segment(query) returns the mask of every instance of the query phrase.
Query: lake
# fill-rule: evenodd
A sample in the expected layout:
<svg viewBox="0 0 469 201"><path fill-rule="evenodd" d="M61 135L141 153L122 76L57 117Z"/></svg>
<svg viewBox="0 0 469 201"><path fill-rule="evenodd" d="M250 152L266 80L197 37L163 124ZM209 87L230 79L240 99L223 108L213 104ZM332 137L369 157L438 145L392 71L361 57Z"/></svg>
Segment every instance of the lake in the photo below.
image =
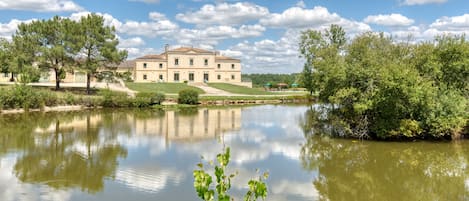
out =
<svg viewBox="0 0 469 201"><path fill-rule="evenodd" d="M247 180L268 171L268 200L469 200L469 145L467 141L445 142L378 142L337 139L321 136L309 126L310 106L294 105L262 105L264 106L201 108L176 111L134 110L100 110L58 113L37 113L13 115L0 115L0 201L47 200L72 201L77 200L123 201L128 200L198 200L193 184L192 172L200 161L213 160L226 146L231 148L231 159L228 172L237 172L230 193L239 201L247 189Z"/></svg>

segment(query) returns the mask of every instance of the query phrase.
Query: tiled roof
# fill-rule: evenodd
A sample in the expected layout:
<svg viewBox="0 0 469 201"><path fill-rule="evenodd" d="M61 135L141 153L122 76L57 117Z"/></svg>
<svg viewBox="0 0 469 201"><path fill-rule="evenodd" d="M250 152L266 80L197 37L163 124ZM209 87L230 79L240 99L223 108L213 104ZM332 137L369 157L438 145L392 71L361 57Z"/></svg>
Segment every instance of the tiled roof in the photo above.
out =
<svg viewBox="0 0 469 201"><path fill-rule="evenodd" d="M118 68L134 68L135 66L135 60L128 60L121 63L121 64L116 67Z"/></svg>
<svg viewBox="0 0 469 201"><path fill-rule="evenodd" d="M191 51L198 53L204 53L211 54L215 53L207 50L197 48L189 47L182 47L178 48L169 50L169 52L185 52L183 53Z"/></svg>
<svg viewBox="0 0 469 201"><path fill-rule="evenodd" d="M155 54L150 54L152 55L147 55L137 58L138 59L166 59L165 55L163 54L157 54L159 55Z"/></svg>
<svg viewBox="0 0 469 201"><path fill-rule="evenodd" d="M228 60L241 61L239 59L231 58L232 57L221 56L217 55L215 58L215 60Z"/></svg>

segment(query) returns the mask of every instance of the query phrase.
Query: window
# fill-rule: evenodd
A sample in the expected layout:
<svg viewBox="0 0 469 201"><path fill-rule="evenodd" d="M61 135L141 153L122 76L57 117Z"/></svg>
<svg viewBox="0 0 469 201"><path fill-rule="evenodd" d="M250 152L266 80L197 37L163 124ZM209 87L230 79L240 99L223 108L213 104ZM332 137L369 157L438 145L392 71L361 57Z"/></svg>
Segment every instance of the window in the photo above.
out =
<svg viewBox="0 0 469 201"><path fill-rule="evenodd" d="M234 80L235 79L235 75L231 75L231 79Z"/></svg>
<svg viewBox="0 0 469 201"><path fill-rule="evenodd" d="M190 57L189 65L192 66L194 65L194 60L191 58Z"/></svg>
<svg viewBox="0 0 469 201"><path fill-rule="evenodd" d="M217 64L217 68L220 69L221 68L221 64Z"/></svg>
<svg viewBox="0 0 469 201"><path fill-rule="evenodd" d="M179 59L177 57L174 61L174 65L179 65Z"/></svg>
<svg viewBox="0 0 469 201"><path fill-rule="evenodd" d="M143 68L147 68L147 63L143 63Z"/></svg>
<svg viewBox="0 0 469 201"><path fill-rule="evenodd" d="M159 76L159 80L162 81L163 81L163 75L161 73Z"/></svg>
<svg viewBox="0 0 469 201"><path fill-rule="evenodd" d="M159 63L159 68L163 68L163 64L161 63Z"/></svg>
<svg viewBox="0 0 469 201"><path fill-rule="evenodd" d="M231 67L233 70L235 68L235 64L232 64Z"/></svg>
<svg viewBox="0 0 469 201"><path fill-rule="evenodd" d="M221 75L217 75L217 79L220 80L221 80Z"/></svg>
<svg viewBox="0 0 469 201"><path fill-rule="evenodd" d="M147 80L147 75L145 73L143 76L143 80Z"/></svg>
<svg viewBox="0 0 469 201"><path fill-rule="evenodd" d="M179 81L179 73L174 73L174 81Z"/></svg>
<svg viewBox="0 0 469 201"><path fill-rule="evenodd" d="M189 73L189 81L194 81L194 73Z"/></svg>
<svg viewBox="0 0 469 201"><path fill-rule="evenodd" d="M207 66L208 64L208 59L204 59L204 65Z"/></svg>

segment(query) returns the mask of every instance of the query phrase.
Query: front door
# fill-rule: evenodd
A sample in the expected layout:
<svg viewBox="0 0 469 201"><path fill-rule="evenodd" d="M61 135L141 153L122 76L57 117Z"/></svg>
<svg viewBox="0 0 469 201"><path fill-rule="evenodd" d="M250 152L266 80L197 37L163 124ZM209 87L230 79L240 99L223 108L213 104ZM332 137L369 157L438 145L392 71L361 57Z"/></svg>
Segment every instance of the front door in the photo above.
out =
<svg viewBox="0 0 469 201"><path fill-rule="evenodd" d="M204 82L208 82L209 80L209 74L208 73L204 73L203 78L204 76Z"/></svg>

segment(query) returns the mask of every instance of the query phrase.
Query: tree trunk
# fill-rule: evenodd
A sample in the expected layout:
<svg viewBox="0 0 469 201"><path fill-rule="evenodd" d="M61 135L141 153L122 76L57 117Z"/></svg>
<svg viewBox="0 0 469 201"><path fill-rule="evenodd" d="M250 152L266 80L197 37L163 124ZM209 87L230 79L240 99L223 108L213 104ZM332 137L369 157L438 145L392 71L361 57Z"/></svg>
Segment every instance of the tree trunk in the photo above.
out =
<svg viewBox="0 0 469 201"><path fill-rule="evenodd" d="M89 95L91 93L90 88L90 81L91 75L88 71L87 76L87 94Z"/></svg>
<svg viewBox="0 0 469 201"><path fill-rule="evenodd" d="M15 81L14 77L14 73L12 71L11 75L10 82L14 82Z"/></svg>
<svg viewBox="0 0 469 201"><path fill-rule="evenodd" d="M56 84L55 89L57 92L60 88L60 79L59 70L58 68L54 68L55 74L55 80Z"/></svg>

